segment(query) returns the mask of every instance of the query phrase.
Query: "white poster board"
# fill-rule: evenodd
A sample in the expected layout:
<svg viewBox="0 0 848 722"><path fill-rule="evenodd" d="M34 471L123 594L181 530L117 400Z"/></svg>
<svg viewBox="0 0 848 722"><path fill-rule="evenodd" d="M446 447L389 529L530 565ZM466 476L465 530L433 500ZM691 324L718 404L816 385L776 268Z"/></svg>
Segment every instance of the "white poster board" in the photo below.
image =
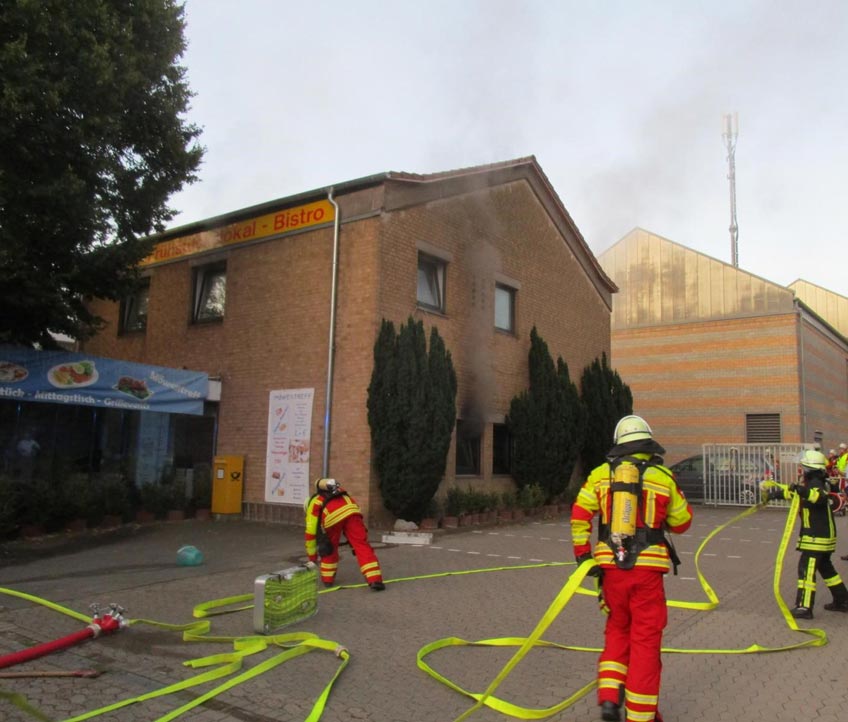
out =
<svg viewBox="0 0 848 722"><path fill-rule="evenodd" d="M269 502L300 505L310 496L309 463L310 455L311 423L314 389L288 389L271 391L269 397L266 464L265 501Z"/></svg>

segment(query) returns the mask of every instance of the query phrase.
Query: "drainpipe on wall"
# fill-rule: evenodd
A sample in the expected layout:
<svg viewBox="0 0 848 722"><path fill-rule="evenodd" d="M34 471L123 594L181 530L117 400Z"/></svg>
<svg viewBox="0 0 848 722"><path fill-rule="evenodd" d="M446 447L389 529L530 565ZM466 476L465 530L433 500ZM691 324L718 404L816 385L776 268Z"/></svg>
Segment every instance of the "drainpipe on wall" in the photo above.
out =
<svg viewBox="0 0 848 722"><path fill-rule="evenodd" d="M329 459L331 420L332 396L334 365L334 349L338 264L340 213L339 207L333 198L333 188L329 188L328 201L333 205L335 217L334 223L333 246L332 273L328 346L328 359L325 401L323 461L322 477L329 477Z"/></svg>
<svg viewBox="0 0 848 722"><path fill-rule="evenodd" d="M806 364L804 338L804 326L805 320L801 309L796 303L796 312L798 319L798 337L800 356L800 376L801 428L801 443L805 442L807 437L806 381L806 375L805 370Z"/></svg>

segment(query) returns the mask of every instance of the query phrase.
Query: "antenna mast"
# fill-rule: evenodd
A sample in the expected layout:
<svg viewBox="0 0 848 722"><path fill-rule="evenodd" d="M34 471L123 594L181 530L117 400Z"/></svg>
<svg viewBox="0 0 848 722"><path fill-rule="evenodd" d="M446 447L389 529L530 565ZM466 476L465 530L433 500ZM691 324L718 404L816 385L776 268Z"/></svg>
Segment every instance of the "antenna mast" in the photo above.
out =
<svg viewBox="0 0 848 722"><path fill-rule="evenodd" d="M727 149L728 171L728 177L730 184L730 199L731 219L729 228L731 240L731 262L734 267L738 267L738 229L736 211L736 188L735 165L735 151L738 134L738 114L734 113L733 115L727 114L723 116L723 124L724 128L722 136Z"/></svg>

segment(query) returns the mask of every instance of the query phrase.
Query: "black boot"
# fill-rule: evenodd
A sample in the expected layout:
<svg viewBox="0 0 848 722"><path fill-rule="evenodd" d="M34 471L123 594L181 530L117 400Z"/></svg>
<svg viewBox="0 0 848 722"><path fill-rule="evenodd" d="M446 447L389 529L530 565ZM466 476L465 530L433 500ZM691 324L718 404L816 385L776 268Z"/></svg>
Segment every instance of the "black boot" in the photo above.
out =
<svg viewBox="0 0 848 722"><path fill-rule="evenodd" d="M608 701L604 701L601 705L601 719L607 722L620 722L621 717L620 714L620 706L614 702Z"/></svg>
<svg viewBox="0 0 848 722"><path fill-rule="evenodd" d="M842 599L838 600L834 599L834 601L830 603L824 604L824 609L829 611L848 612L848 599Z"/></svg>
<svg viewBox="0 0 848 722"><path fill-rule="evenodd" d="M799 619L813 619L813 614L812 609L808 607L797 606L791 610L791 614L794 618Z"/></svg>

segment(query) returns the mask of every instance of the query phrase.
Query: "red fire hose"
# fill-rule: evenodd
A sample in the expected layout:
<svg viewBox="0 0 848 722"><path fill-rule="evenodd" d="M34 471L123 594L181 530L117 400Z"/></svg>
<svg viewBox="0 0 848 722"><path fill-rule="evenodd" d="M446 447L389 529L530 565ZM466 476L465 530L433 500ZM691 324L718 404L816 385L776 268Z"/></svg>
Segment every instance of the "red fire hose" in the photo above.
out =
<svg viewBox="0 0 848 722"><path fill-rule="evenodd" d="M124 609L113 603L109 611L101 617L97 605L91 605L95 610L91 623L85 628L79 631L49 642L44 643L0 657L0 668L10 667L78 644L90 638L95 638L103 634L110 634L126 626L127 623L123 616Z"/></svg>

